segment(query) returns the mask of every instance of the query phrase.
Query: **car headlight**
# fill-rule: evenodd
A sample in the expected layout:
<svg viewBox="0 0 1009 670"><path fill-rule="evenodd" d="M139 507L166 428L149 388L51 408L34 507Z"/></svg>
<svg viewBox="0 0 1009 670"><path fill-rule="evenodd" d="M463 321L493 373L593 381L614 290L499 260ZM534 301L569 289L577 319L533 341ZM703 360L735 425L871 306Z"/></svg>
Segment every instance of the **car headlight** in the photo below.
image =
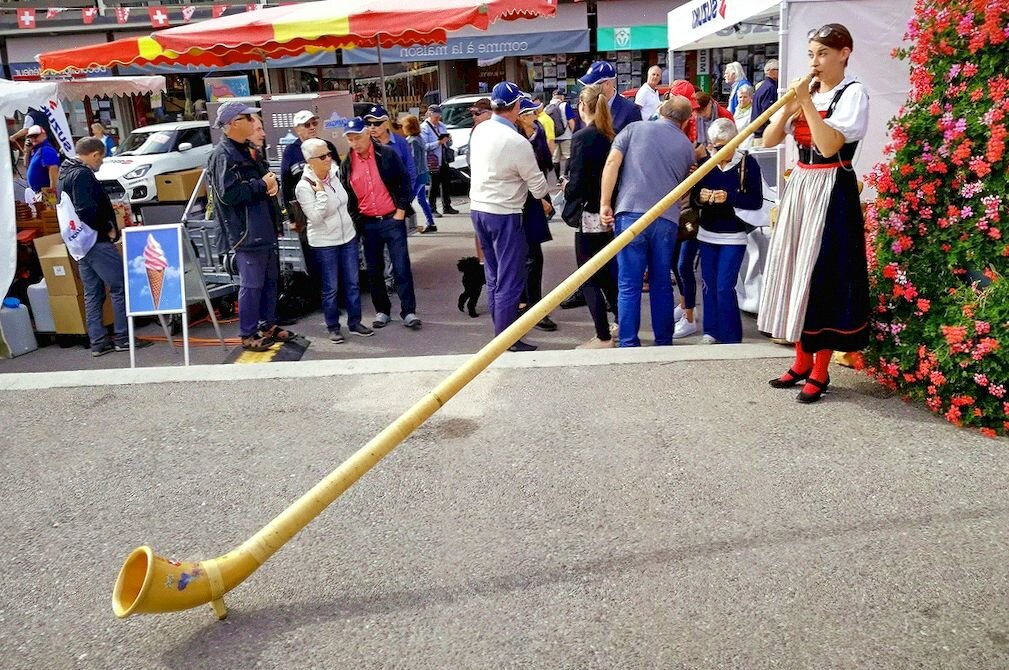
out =
<svg viewBox="0 0 1009 670"><path fill-rule="evenodd" d="M459 156L463 156L468 155L468 149L469 149L468 145L464 145L457 150L456 155Z"/></svg>
<svg viewBox="0 0 1009 670"><path fill-rule="evenodd" d="M125 174L124 178L129 180L136 179L140 178L144 176L151 170L152 166L150 165L143 165Z"/></svg>

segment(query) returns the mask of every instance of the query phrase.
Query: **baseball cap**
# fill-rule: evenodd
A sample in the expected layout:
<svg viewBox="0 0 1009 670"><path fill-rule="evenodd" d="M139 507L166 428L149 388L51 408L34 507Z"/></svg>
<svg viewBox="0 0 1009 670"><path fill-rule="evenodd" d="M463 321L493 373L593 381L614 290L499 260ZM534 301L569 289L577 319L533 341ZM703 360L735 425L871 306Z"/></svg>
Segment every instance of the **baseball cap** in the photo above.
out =
<svg viewBox="0 0 1009 670"><path fill-rule="evenodd" d="M366 124L361 117L355 117L348 121L345 131L344 130L345 135L350 134L360 134L365 133L367 129Z"/></svg>
<svg viewBox="0 0 1009 670"><path fill-rule="evenodd" d="M218 109L215 126L221 128L232 122L237 117L244 114L256 114L260 112L259 108L252 107L243 102L237 101L230 101L222 104Z"/></svg>
<svg viewBox="0 0 1009 670"><path fill-rule="evenodd" d="M610 63L603 61L597 61L592 64L584 76L577 81L585 85L593 85L603 81L616 78L616 71Z"/></svg>
<svg viewBox="0 0 1009 670"><path fill-rule="evenodd" d="M491 102L489 98L481 98L474 103L469 109L470 112L476 114L491 111L492 107Z"/></svg>
<svg viewBox="0 0 1009 670"><path fill-rule="evenodd" d="M436 104L432 104L434 105L430 105L427 109L427 112L431 113L440 114L442 113L441 106Z"/></svg>
<svg viewBox="0 0 1009 670"><path fill-rule="evenodd" d="M293 120L295 126L301 126L313 119L317 119L318 115L309 110L303 110L298 112L294 115Z"/></svg>
<svg viewBox="0 0 1009 670"><path fill-rule="evenodd" d="M695 96L695 89L690 82L683 80L678 80L669 88L669 96L676 95L685 97L690 100L692 108L696 110L700 108Z"/></svg>
<svg viewBox="0 0 1009 670"><path fill-rule="evenodd" d="M44 132L40 125L31 125L26 135L30 137L33 136L40 135Z"/></svg>
<svg viewBox="0 0 1009 670"><path fill-rule="evenodd" d="M522 97L522 92L516 84L508 81L502 81L493 87L491 95L491 100L494 107L509 107Z"/></svg>
<svg viewBox="0 0 1009 670"><path fill-rule="evenodd" d="M380 105L372 105L364 115L363 119L387 120L390 118L388 112Z"/></svg>
<svg viewBox="0 0 1009 670"><path fill-rule="evenodd" d="M541 107L540 103L533 99L522 97L520 100L520 114L537 114Z"/></svg>

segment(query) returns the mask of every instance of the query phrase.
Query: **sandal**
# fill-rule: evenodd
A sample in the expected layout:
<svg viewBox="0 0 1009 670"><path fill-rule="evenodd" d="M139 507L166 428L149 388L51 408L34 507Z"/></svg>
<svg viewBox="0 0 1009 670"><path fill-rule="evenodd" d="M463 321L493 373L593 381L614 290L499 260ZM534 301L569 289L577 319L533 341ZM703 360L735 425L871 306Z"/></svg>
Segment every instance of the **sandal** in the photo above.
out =
<svg viewBox="0 0 1009 670"><path fill-rule="evenodd" d="M280 342L286 342L294 339L299 336L293 332L275 325L266 330L260 330L259 335L264 338L268 338Z"/></svg>
<svg viewBox="0 0 1009 670"><path fill-rule="evenodd" d="M268 337L255 335L241 339L242 350L256 352L264 352L269 350L274 343L273 339Z"/></svg>

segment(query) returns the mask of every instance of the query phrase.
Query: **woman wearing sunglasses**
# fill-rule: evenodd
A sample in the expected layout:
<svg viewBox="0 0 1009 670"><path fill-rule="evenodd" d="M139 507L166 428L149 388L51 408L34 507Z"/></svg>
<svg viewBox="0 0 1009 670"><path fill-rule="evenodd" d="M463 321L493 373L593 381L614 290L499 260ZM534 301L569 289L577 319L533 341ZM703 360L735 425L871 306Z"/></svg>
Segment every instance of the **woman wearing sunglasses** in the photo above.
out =
<svg viewBox="0 0 1009 670"><path fill-rule="evenodd" d="M774 388L789 388L806 381L796 399L803 404L819 401L829 385L828 368L833 351L857 351L867 346L869 303L864 227L856 177L852 165L858 142L864 138L869 120L869 100L864 86L844 73L853 49L852 36L842 24L829 24L808 33L810 73L791 83L797 97L773 116L763 136L765 147L774 147L791 134L798 146L799 160L781 196L778 222L771 241L757 323L762 332L796 343L796 357L789 371L769 382Z"/></svg>

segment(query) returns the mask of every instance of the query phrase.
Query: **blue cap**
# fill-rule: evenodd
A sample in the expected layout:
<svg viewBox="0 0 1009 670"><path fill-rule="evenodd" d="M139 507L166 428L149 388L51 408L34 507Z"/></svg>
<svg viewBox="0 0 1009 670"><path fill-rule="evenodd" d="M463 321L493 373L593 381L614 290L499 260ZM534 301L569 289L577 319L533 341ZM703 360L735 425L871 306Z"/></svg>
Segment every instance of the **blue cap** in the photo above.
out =
<svg viewBox="0 0 1009 670"><path fill-rule="evenodd" d="M344 134L361 134L367 132L366 122L360 117L354 117L347 122Z"/></svg>
<svg viewBox="0 0 1009 670"><path fill-rule="evenodd" d="M520 114L529 114L538 113L542 106L540 102L527 97L522 97L520 100Z"/></svg>
<svg viewBox="0 0 1009 670"><path fill-rule="evenodd" d="M597 61L592 64L584 76L578 80L580 83L587 86L596 84L602 81L616 78L616 71L610 63L603 61Z"/></svg>
<svg viewBox="0 0 1009 670"><path fill-rule="evenodd" d="M500 107L509 107L523 96L522 92L516 84L508 81L502 81L493 87L491 95L491 101L495 108Z"/></svg>
<svg viewBox="0 0 1009 670"><path fill-rule="evenodd" d="M218 108L215 127L222 128L233 121L237 117L244 114L258 114L261 109L250 106L246 103L238 101L230 101L224 103Z"/></svg>
<svg viewBox="0 0 1009 670"><path fill-rule="evenodd" d="M390 118L388 112L380 105L372 105L364 115L364 119L387 120Z"/></svg>

